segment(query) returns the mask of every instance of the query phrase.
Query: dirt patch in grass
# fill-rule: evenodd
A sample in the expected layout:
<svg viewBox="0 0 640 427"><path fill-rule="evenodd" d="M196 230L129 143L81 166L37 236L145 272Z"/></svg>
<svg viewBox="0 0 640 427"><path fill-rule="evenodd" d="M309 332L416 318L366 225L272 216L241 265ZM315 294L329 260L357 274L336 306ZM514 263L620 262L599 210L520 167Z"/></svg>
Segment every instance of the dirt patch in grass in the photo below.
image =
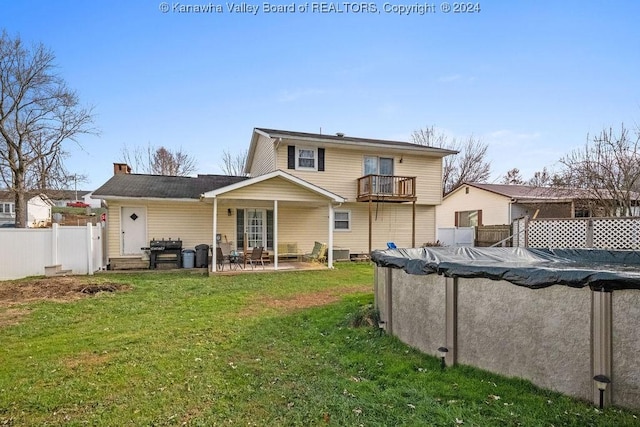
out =
<svg viewBox="0 0 640 427"><path fill-rule="evenodd" d="M260 307L274 308L286 312L329 304L340 300L342 296L355 293L371 292L371 285L358 285L356 286L324 290L316 292L296 295L284 298L279 298L268 296L262 296L257 301L257 305L247 311L260 310Z"/></svg>
<svg viewBox="0 0 640 427"><path fill-rule="evenodd" d="M21 318L29 313L29 308L14 306L31 302L48 300L49 301L66 302L88 297L101 292L110 292L125 291L131 289L130 285L114 283L91 283L76 277L61 277L41 278L30 280L8 281L0 283L0 327L17 324Z"/></svg>
<svg viewBox="0 0 640 427"><path fill-rule="evenodd" d="M85 369L96 366L101 366L105 363L111 359L111 355L107 353L102 353L98 354L90 352L84 352L69 358L63 360L63 364L68 368L73 369L79 369L77 368Z"/></svg>

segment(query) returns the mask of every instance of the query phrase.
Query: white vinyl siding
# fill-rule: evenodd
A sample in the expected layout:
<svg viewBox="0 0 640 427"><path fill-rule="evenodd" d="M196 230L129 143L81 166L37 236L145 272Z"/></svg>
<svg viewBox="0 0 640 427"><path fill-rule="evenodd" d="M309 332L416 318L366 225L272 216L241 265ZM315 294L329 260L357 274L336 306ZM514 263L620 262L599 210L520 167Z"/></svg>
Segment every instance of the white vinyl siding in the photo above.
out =
<svg viewBox="0 0 640 427"><path fill-rule="evenodd" d="M470 186L462 186L448 195L443 201L441 205L437 207L437 227L455 227L456 212L475 211L482 211L482 225L501 225L510 223L509 214L509 210L510 198L485 190Z"/></svg>
<svg viewBox="0 0 640 427"><path fill-rule="evenodd" d="M261 135L258 138L252 164L250 168L250 172L251 176L259 176L271 172L276 169L275 158L275 150L273 140Z"/></svg>
<svg viewBox="0 0 640 427"><path fill-rule="evenodd" d="M194 249L196 245L201 244L213 245L213 233L212 218L213 208L212 204L195 201L191 202L163 202L136 200L135 203L124 201L109 201L108 226L108 257L119 257L121 240L120 231L120 207L132 205L145 207L147 214L147 239L179 239L183 241L183 249ZM223 234L223 239L226 237L232 240L234 229L233 216L228 216L227 209L218 207L218 233Z"/></svg>
<svg viewBox="0 0 640 427"><path fill-rule="evenodd" d="M309 182L350 200L355 200L357 195L357 180L364 175L363 156L380 157L393 159L393 174L399 176L416 176L416 187L417 203L431 205L440 204L442 197L441 177L442 173L442 159L426 155L396 152L382 153L375 148L363 149L351 149L329 146L325 147L324 163L325 173L316 173L312 170L301 170L287 169L287 145L297 145L294 139L278 146L276 167ZM402 158L403 162L398 161Z"/></svg>
<svg viewBox="0 0 640 427"><path fill-rule="evenodd" d="M377 208L373 206L372 225L372 249L387 249L387 241L394 241L397 247L411 248L412 240L412 204L400 204L380 203ZM347 208L351 213L351 233L334 232L334 246L350 249L351 253L367 253L369 232L368 225L368 203L344 203L342 208ZM415 242L416 247L435 241L435 208L431 206L416 205Z"/></svg>

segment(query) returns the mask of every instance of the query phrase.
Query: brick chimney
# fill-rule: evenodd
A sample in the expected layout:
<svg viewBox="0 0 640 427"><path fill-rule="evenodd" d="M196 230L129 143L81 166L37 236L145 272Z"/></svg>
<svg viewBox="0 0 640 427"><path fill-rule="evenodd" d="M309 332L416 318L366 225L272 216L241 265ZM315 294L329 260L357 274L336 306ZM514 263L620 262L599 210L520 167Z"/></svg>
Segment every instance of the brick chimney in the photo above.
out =
<svg viewBox="0 0 640 427"><path fill-rule="evenodd" d="M129 166L125 163L113 163L114 167L114 175L121 174L130 174L131 172L131 167Z"/></svg>

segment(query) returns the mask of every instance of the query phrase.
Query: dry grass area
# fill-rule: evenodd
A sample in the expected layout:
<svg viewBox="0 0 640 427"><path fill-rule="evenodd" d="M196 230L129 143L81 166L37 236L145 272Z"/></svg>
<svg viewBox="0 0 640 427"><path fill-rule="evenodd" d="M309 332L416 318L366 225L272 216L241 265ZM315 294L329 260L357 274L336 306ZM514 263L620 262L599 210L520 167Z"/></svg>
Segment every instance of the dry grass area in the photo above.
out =
<svg viewBox="0 0 640 427"><path fill-rule="evenodd" d="M285 311L290 311L329 304L340 300L342 296L349 294L367 292L371 291L371 285L360 285L349 287L343 287L335 289L328 289L312 293L300 294L293 295L283 298L261 297L259 303L265 306Z"/></svg>
<svg viewBox="0 0 640 427"><path fill-rule="evenodd" d="M336 288L338 289L330 289L309 293L297 294L281 297L267 296L263 295L258 297L241 312L239 316L252 316L258 314L262 309L266 308L275 309L281 312L288 313L307 308L322 306L336 302L340 300L342 296L355 293L368 292L372 290L370 285L355 285L355 286Z"/></svg>
<svg viewBox="0 0 640 427"><path fill-rule="evenodd" d="M100 292L113 292L131 289L129 285L113 283L91 283L77 277L68 276L62 277L42 278L0 282L0 327L17 324L21 318L29 313L30 309L20 306L25 303L40 301L49 301L64 302L76 300L90 296Z"/></svg>

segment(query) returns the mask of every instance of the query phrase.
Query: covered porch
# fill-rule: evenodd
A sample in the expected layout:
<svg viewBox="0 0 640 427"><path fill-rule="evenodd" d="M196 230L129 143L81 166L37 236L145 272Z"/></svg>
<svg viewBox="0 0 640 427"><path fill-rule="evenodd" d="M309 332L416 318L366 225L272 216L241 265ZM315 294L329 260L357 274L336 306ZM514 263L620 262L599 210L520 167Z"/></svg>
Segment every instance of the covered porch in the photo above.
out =
<svg viewBox="0 0 640 427"><path fill-rule="evenodd" d="M279 170L268 174L253 178L203 194L201 200L212 204L212 240L214 244L210 266L211 273L220 273L239 270L218 270L220 251L215 250L224 244L229 250L239 252L246 259L253 248L262 247L265 254L262 259L264 263L264 271L318 268L333 268L333 238L334 208L344 202L345 198ZM305 255L311 254L316 242L322 242L326 247L326 265L315 262L307 266ZM252 271L263 271L261 262ZM225 261L228 256L224 253Z"/></svg>

